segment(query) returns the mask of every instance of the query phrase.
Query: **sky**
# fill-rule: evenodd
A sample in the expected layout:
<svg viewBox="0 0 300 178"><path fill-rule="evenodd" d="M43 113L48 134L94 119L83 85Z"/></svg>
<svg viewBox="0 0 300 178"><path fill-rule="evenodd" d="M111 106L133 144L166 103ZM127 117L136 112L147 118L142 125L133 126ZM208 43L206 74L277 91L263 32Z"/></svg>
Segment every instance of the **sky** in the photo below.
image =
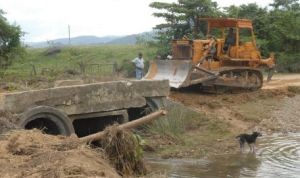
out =
<svg viewBox="0 0 300 178"><path fill-rule="evenodd" d="M6 12L5 16L9 22L18 24L25 33L23 40L27 42L33 42L51 40L59 38L68 38L68 26L70 26L71 37L82 36L80 35L109 36L120 36L140 33L143 32L151 31L154 26L158 24L163 23L163 19L155 17L152 15L156 10L149 7L149 4L154 1L165 2L169 3L173 2L177 2L177 0L25 0L0 0L0 8ZM238 5L252 3L256 3L260 6L264 7L273 2L273 0L212 0L217 2L220 7L224 7L232 5Z"/></svg>

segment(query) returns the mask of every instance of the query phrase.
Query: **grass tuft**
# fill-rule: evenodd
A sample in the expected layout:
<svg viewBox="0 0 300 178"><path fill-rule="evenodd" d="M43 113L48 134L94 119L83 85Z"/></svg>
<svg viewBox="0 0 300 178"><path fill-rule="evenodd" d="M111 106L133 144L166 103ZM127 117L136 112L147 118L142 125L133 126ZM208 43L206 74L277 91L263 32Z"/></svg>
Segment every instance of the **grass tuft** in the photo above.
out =
<svg viewBox="0 0 300 178"><path fill-rule="evenodd" d="M183 132L184 134L185 128L185 122L186 114L182 108L178 107L171 108L167 115L162 118L155 121L151 124L146 126L147 129L150 133L162 135L176 139L178 139Z"/></svg>

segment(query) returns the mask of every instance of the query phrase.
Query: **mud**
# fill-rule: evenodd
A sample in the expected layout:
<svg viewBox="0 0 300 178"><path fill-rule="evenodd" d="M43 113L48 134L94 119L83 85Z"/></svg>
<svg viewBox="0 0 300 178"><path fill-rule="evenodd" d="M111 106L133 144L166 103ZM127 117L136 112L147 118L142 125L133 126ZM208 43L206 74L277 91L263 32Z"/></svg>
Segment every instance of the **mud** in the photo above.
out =
<svg viewBox="0 0 300 178"><path fill-rule="evenodd" d="M120 177L114 168L109 163L101 149L90 149L87 145L77 144L63 144L66 143L76 143L71 140L77 138L46 135L37 130L23 131L19 130L6 133L5 135L1 135L0 142L0 167L1 165L0 173L1 177Z"/></svg>
<svg viewBox="0 0 300 178"><path fill-rule="evenodd" d="M298 108L300 105L300 75L284 75L282 76L275 76L271 82L265 83L262 89L254 92L243 92L232 94L233 93L221 94L208 94L197 91L180 92L174 91L170 93L170 99L175 102L180 103L199 113L203 113L209 116L213 116L230 124L232 132L237 132L257 130L262 130L268 132L295 132L300 131L299 124L300 112Z"/></svg>
<svg viewBox="0 0 300 178"><path fill-rule="evenodd" d="M300 75L283 75L277 76L270 82L265 84L261 90L253 92L242 93L210 94L202 93L198 91L188 91L182 92L171 91L169 99L173 102L199 114L197 117L191 120L193 127L188 127L180 136L183 142L170 142L170 139L165 139L163 135L154 136L147 140L150 145L156 148L155 152L148 153L147 160L152 172L164 173L166 177L288 177L295 178L299 170L299 154L300 112L299 108L300 104ZM239 144L234 137L241 133L250 133L253 131L260 131L264 135L258 139L256 144L257 154L240 154Z"/></svg>
<svg viewBox="0 0 300 178"><path fill-rule="evenodd" d="M182 137L193 141L189 145L185 142L177 142L170 139L161 139L159 135L152 136L153 144L162 149L171 149L169 153L163 154L164 158L175 157L193 157L198 158L212 154L216 155L222 153L235 153L239 151L238 146L233 138L237 134L243 132L250 132L256 130L262 131L265 134L271 134L275 132L300 132L300 126L299 122L300 114L300 92L299 88L300 74L291 77L285 76L275 76L272 81L264 85L263 89L255 92L217 95L200 93L196 91L182 92L170 92L169 99L176 103L182 104L192 110L205 115L205 120L199 118L199 125L194 125L193 129L188 129ZM42 134L41 132L36 130L26 131L18 131L6 132L17 127L6 119L14 117L8 113L0 114L0 153L0 173L1 177L113 177L120 177L117 170L110 164L111 160L102 149L91 149L89 146L73 142L73 137L54 136ZM226 126L226 128L214 132L204 124L222 123L226 123L220 126ZM229 132L223 133L225 129L229 129Z"/></svg>
<svg viewBox="0 0 300 178"><path fill-rule="evenodd" d="M202 93L196 90L182 91L171 91L168 99L180 106L188 109L194 113L199 113L197 116L188 121L185 126L185 131L177 138L181 141L171 141L163 135L150 136L147 140L150 146L154 147L156 156L162 158L202 158L209 157L223 153L230 154L234 154L239 152L239 147L238 143L234 138L241 133L251 133L254 131L258 131L262 132L264 136L271 135L275 133L286 134L290 132L300 133L299 111L300 101L300 86L298 82L300 79L300 75L291 75L291 81L287 75L282 76L276 76L270 83L265 83L264 87L260 90L252 92L227 93L223 94L212 94ZM272 89L267 87L272 85Z"/></svg>

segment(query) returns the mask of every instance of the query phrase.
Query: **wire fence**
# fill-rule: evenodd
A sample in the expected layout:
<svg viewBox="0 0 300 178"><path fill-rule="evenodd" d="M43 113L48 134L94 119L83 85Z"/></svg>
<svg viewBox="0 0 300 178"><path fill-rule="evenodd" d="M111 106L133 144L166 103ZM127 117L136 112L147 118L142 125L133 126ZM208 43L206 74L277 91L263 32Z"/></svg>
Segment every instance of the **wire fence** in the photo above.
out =
<svg viewBox="0 0 300 178"><path fill-rule="evenodd" d="M118 66L116 62L106 63L88 63L78 62L80 63L72 64L60 64L48 65L46 68L45 65L33 64L29 64L16 66L12 66L4 70L0 71L2 77L15 77L28 78L37 76L41 76L45 75L49 76L53 76L64 73L77 75L76 74L90 75L107 76L113 76L118 74Z"/></svg>

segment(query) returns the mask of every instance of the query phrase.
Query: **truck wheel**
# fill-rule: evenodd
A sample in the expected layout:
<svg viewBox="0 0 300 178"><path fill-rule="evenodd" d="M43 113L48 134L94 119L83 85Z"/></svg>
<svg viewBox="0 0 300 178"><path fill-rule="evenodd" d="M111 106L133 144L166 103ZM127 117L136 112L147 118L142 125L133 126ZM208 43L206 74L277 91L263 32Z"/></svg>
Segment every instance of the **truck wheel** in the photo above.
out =
<svg viewBox="0 0 300 178"><path fill-rule="evenodd" d="M151 112L153 112L158 110L162 108L165 108L166 104L165 103L165 99L167 98L163 97L153 97L149 98L146 98L147 107L149 108Z"/></svg>
<svg viewBox="0 0 300 178"><path fill-rule="evenodd" d="M27 129L31 129L36 128L42 130L44 133L54 135L64 135L68 136L75 132L71 121L67 115L62 111L52 107L46 106L37 106L39 107L32 108L26 111L21 115L19 124L22 128Z"/></svg>
<svg viewBox="0 0 300 178"><path fill-rule="evenodd" d="M146 105L142 107L136 108L130 108L127 110L129 118L129 121L131 121L142 117L158 110L165 107L165 97L148 97L150 98L145 98L146 100Z"/></svg>

